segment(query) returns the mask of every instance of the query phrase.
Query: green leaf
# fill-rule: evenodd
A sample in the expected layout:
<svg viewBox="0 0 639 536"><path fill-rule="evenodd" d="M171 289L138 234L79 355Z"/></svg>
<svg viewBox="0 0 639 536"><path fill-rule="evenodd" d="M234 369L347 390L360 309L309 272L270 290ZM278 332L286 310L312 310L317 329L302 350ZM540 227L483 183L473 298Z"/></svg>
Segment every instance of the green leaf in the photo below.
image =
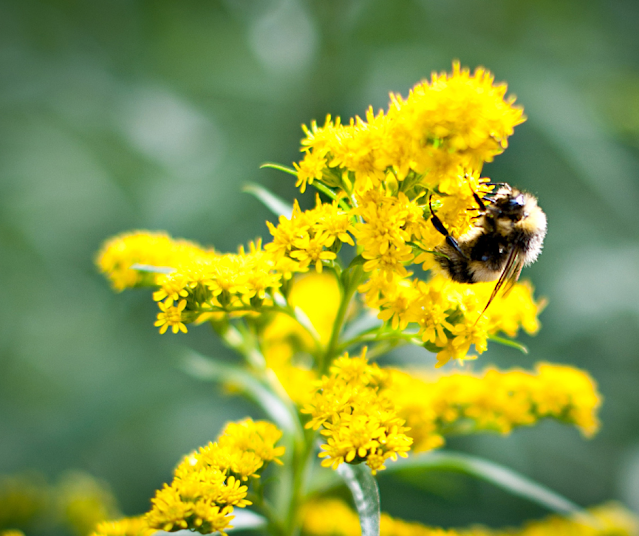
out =
<svg viewBox="0 0 639 536"><path fill-rule="evenodd" d="M485 459L465 454L448 451L438 451L411 455L407 458L400 458L396 462L388 464L387 471L396 471L410 468L439 469L457 470L484 480L493 484L515 495L536 503L562 515L571 515L579 517L590 524L595 522L591 516L576 504L548 488L508 468Z"/></svg>
<svg viewBox="0 0 639 536"><path fill-rule="evenodd" d="M524 345L516 341L507 338L494 335L489 335L488 339L502 345L511 347L520 350L523 354L528 354L529 352L528 348Z"/></svg>
<svg viewBox="0 0 639 536"><path fill-rule="evenodd" d="M338 466L337 472L343 479L353 495L354 503L359 515L361 530L361 536L379 536L380 530L380 501L377 483L368 466L364 464L354 465L343 463Z"/></svg>
<svg viewBox="0 0 639 536"><path fill-rule="evenodd" d="M193 377L205 381L211 381L228 383L239 388L248 398L254 402L283 430L297 437L303 434L298 420L293 417L292 408L249 370L210 359L190 350L182 359L181 368Z"/></svg>
<svg viewBox="0 0 639 536"><path fill-rule="evenodd" d="M271 162L264 162L260 167L260 169L266 168L275 169L293 175L297 177L297 171L293 168L279 164Z"/></svg>
<svg viewBox="0 0 639 536"><path fill-rule="evenodd" d="M284 216L287 218L291 218L293 207L282 199L271 192L267 189L259 185L251 183L243 187L243 191L252 194L258 199L277 216Z"/></svg>
<svg viewBox="0 0 639 536"><path fill-rule="evenodd" d="M310 185L317 190L323 193L328 197L333 200L337 200L338 198L337 194L327 186L321 182L316 180ZM342 197L338 202L340 208L346 212L349 212L350 208L346 202Z"/></svg>

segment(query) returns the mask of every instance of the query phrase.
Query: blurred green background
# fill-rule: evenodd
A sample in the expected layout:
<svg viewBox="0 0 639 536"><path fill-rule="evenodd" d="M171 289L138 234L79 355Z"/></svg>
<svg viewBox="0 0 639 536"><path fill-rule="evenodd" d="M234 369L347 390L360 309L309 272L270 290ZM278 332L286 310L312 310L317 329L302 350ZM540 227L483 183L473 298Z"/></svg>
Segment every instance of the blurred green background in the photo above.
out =
<svg viewBox="0 0 639 536"><path fill-rule="evenodd" d="M639 3L635 0L187 0L48 0L1 0L0 7L0 261L2 297L0 328L0 474L36 469L53 479L68 468L82 469L110 483L126 515L141 514L182 454L214 438L225 420L260 414L241 399L228 397L184 375L175 365L182 349L189 346L212 356L231 357L206 327L192 328L186 336L159 336L153 325L156 310L147 291L114 294L92 264L101 242L112 234L136 228L160 229L229 251L259 235L268 238L266 209L240 189L247 182L257 182L291 200L295 192L290 176L258 167L264 160L289 164L299 156L300 125L330 113L345 118L364 113L369 104L386 109L389 90L406 95L410 87L433 71L450 70L453 58L472 68L483 64L518 97L530 120L518 127L509 147L483 174L533 191L548 215L550 227L543 256L525 274L550 301L539 336L521 339L532 349L528 356L493 344L478 364L531 367L538 360L572 363L593 373L604 395L603 428L593 440L584 440L577 431L551 423L503 437L485 436L452 441L449 446L507 464L585 506L615 498L639 512ZM433 473L381 478L382 507L392 514L446 526L480 522L498 527L545 514L540 508L457 474Z"/></svg>

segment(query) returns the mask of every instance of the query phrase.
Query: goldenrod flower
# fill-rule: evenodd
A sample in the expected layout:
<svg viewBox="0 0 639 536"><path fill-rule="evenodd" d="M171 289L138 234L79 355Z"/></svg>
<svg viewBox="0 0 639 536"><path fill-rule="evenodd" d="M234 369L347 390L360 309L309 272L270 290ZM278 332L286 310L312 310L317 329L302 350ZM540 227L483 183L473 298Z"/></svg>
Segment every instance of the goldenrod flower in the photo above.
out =
<svg viewBox="0 0 639 536"><path fill-rule="evenodd" d="M151 536L156 530L149 527L144 516L124 518L116 521L105 521L98 523L94 530L90 536Z"/></svg>
<svg viewBox="0 0 639 536"><path fill-rule="evenodd" d="M188 529L206 534L231 528L233 507L242 508L252 503L246 499L249 487L241 482L251 477L259 477L259 473L270 460L280 463L278 457L284 454L284 447L275 446L282 433L271 423L246 419L240 423L228 423L216 443L211 443L185 457L175 470L173 482L157 491L151 511L146 515L145 520L149 527L166 531Z"/></svg>
<svg viewBox="0 0 639 536"><path fill-rule="evenodd" d="M173 333L177 333L179 331L186 333L187 329L183 321L182 315L187 303L184 299L179 302L177 306L173 306L173 300L169 298L164 302L157 303L161 311L161 312L157 314L157 320L154 325L160 328L160 333L162 334L166 332L169 327L171 327Z"/></svg>
<svg viewBox="0 0 639 536"><path fill-rule="evenodd" d="M366 463L373 474L412 449L423 451L443 447L448 433L508 432L550 418L577 426L587 436L598 429L597 413L601 400L594 382L586 373L570 367L540 363L533 372L519 370L432 374L396 370L369 363L365 350L353 358L346 352L370 344L376 356L386 347L407 343L421 345L436 356L437 368L452 360L462 362L486 351L488 340L516 336L520 328L533 335L539 328L538 316L545 303L534 298L532 286L526 282L504 285L508 293L495 293L496 283L459 284L442 271L436 255L442 255L443 227L455 238L475 229L480 199L494 189L489 178L481 176L482 167L505 149L515 126L525 120L522 110L483 67L471 72L455 62L451 73L433 74L431 80L416 85L405 98L392 93L388 111L368 111L346 122L328 117L322 127L313 121L304 131L301 162L293 164L302 193L310 184L320 190L314 209L302 210L296 199L290 215L267 225L273 239L262 248L261 239L226 255L162 233L138 231L114 237L104 245L96 262L116 290L143 285L151 286L160 311L155 324L161 332L187 332L187 324L207 321L247 360L233 381L270 390L291 412L286 416L296 423L295 405L307 417L306 432L287 435L294 452L285 482L291 482L291 508L302 500L306 456L320 436L323 440L319 457L324 467ZM260 478L269 462L282 463L281 431L270 423L248 419L227 425L217 440L186 456L176 468L172 482L156 492L151 511L140 521L100 529L118 535L149 530L212 532L230 529L234 509L262 502ZM381 534L469 535L582 533L582 525L556 518L516 531L502 532L479 528L468 531L444 530L399 522L384 516ZM357 535L360 527L350 511L334 503L314 504L306 517L305 533ZM291 510L272 523L284 532L293 534L298 513ZM602 527L629 527L613 515ZM324 513L315 519L312 508Z"/></svg>
<svg viewBox="0 0 639 536"><path fill-rule="evenodd" d="M397 370L391 370L386 394L394 400L398 416L404 419L409 427L408 435L414 439L416 451L428 450L442 446L445 434L456 429L474 432L488 430L507 434L515 427L532 425L544 418L552 418L578 426L585 435L590 436L598 429L597 412L601 403L601 398L594 382L586 373L573 367L541 363L536 366L535 373L521 370L501 371L491 368L481 373L459 372L435 376L412 374Z"/></svg>
<svg viewBox="0 0 639 536"><path fill-rule="evenodd" d="M336 260L335 246L337 239L340 246L343 241L352 245L353 241L349 233L353 232L349 214L345 213L336 202L332 204L322 204L317 196L317 207L303 212L295 201L291 218L280 216L278 226L266 222L273 237L273 241L265 246L265 250L271 254L276 266L284 257L293 260L293 271L304 273L313 265L317 272L321 274L323 263Z"/></svg>
<svg viewBox="0 0 639 536"><path fill-rule="evenodd" d="M639 530L639 520L636 515L619 504L609 503L588 509L588 511L594 522L590 523L582 517L562 517L555 515L525 524L522 528L493 529L477 525L467 529L447 529L426 526L416 522L408 522L393 518L385 513L381 513L380 536L557 536L635 536ZM302 518L304 532L312 536L359 536L361 531L357 514L342 501L334 499L315 500L305 505Z"/></svg>
<svg viewBox="0 0 639 536"><path fill-rule="evenodd" d="M319 387L309 403L302 409L302 413L311 414L311 419L305 427L317 429L323 427L321 433L327 438L319 457L323 458L322 465L336 469L342 463L355 463L366 462L374 473L384 468L384 462L389 458L396 459L397 455L405 457L412 441L405 433L404 420L398 417L393 400L383 389L387 379L387 373L374 364L368 364L365 355L353 358L346 354L337 360L331 368L331 375L322 379L319 383Z"/></svg>
<svg viewBox="0 0 639 536"><path fill-rule="evenodd" d="M116 236L104 243L97 257L96 262L101 271L109 278L115 290L119 291L142 284L154 284L158 273L141 271L131 268L136 264L175 270L191 262L195 259L206 258L214 254L213 250L206 250L194 243L184 240L173 240L169 235L161 232L136 231Z"/></svg>
<svg viewBox="0 0 639 536"><path fill-rule="evenodd" d="M334 201L324 203L318 195L315 208L303 212L295 200L291 217L280 216L277 225L267 222L273 240L262 248L259 239L246 253L241 247L238 254L220 254L183 240L175 240L162 233L136 232L115 237L104 245L97 262L117 289L143 284L156 285L154 298L161 306L156 324L162 333L186 331L187 323L220 319L219 312L232 318L261 312L262 307L286 301L286 290L280 290L294 275L331 267L339 273L343 268L337 255L344 244L355 248L365 274L358 284L369 308L378 310L378 317L395 330L415 329L427 348L437 353L439 366L452 359L464 360L470 350L484 352L488 338L500 332L513 337L520 327L533 334L538 328L537 315L543 305L534 301L530 287L516 284L507 298L497 298L478 322L495 284L460 285L436 273L434 251L444 238L430 222L432 210L455 237L472 228L476 197L491 191L489 179L480 177L481 166L505 148L515 126L524 120L523 111L505 97L506 85L495 84L492 75L480 67L472 74L455 63L451 74L433 74L431 81L416 85L406 99L392 94L388 113L367 110L364 118L356 117L346 124L328 117L322 128L313 121L302 143L303 161L295 165L301 190L316 181L333 190ZM310 376L303 368L292 368L287 360L286 372L301 380ZM431 272L423 280L413 277L413 264ZM293 382L281 381L289 389Z"/></svg>

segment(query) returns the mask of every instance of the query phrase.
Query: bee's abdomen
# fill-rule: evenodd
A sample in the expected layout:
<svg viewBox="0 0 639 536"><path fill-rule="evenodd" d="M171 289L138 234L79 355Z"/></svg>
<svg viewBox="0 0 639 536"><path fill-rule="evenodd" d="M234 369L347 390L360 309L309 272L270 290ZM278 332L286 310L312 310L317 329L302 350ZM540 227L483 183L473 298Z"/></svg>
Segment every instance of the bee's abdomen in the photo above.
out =
<svg viewBox="0 0 639 536"><path fill-rule="evenodd" d="M468 261L455 252L454 254L450 254L446 257L441 256L436 258L438 262L450 277L453 280L460 283L474 283L475 281Z"/></svg>
<svg viewBox="0 0 639 536"><path fill-rule="evenodd" d="M486 270L493 271L501 271L507 259L510 252L510 248L507 242L499 234L486 234L479 236L470 251L470 260L483 264Z"/></svg>

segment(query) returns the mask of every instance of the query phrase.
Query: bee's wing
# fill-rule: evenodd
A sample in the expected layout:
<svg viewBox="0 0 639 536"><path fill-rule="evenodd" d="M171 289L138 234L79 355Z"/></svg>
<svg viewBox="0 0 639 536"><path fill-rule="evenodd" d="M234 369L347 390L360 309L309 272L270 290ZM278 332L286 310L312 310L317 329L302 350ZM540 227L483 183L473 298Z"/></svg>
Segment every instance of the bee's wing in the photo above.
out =
<svg viewBox="0 0 639 536"><path fill-rule="evenodd" d="M516 246L512 248L512 249L508 257L504 268L492 292L486 305L479 316L477 320L482 317L484 313L502 288L504 289L503 295L506 295L512 288L519 277L524 264L523 256L520 248Z"/></svg>
<svg viewBox="0 0 639 536"><path fill-rule="evenodd" d="M513 248L514 255L511 253L498 283L497 292L501 288L503 288L502 296L506 296L510 291L519 278L524 264L523 254L518 247Z"/></svg>

